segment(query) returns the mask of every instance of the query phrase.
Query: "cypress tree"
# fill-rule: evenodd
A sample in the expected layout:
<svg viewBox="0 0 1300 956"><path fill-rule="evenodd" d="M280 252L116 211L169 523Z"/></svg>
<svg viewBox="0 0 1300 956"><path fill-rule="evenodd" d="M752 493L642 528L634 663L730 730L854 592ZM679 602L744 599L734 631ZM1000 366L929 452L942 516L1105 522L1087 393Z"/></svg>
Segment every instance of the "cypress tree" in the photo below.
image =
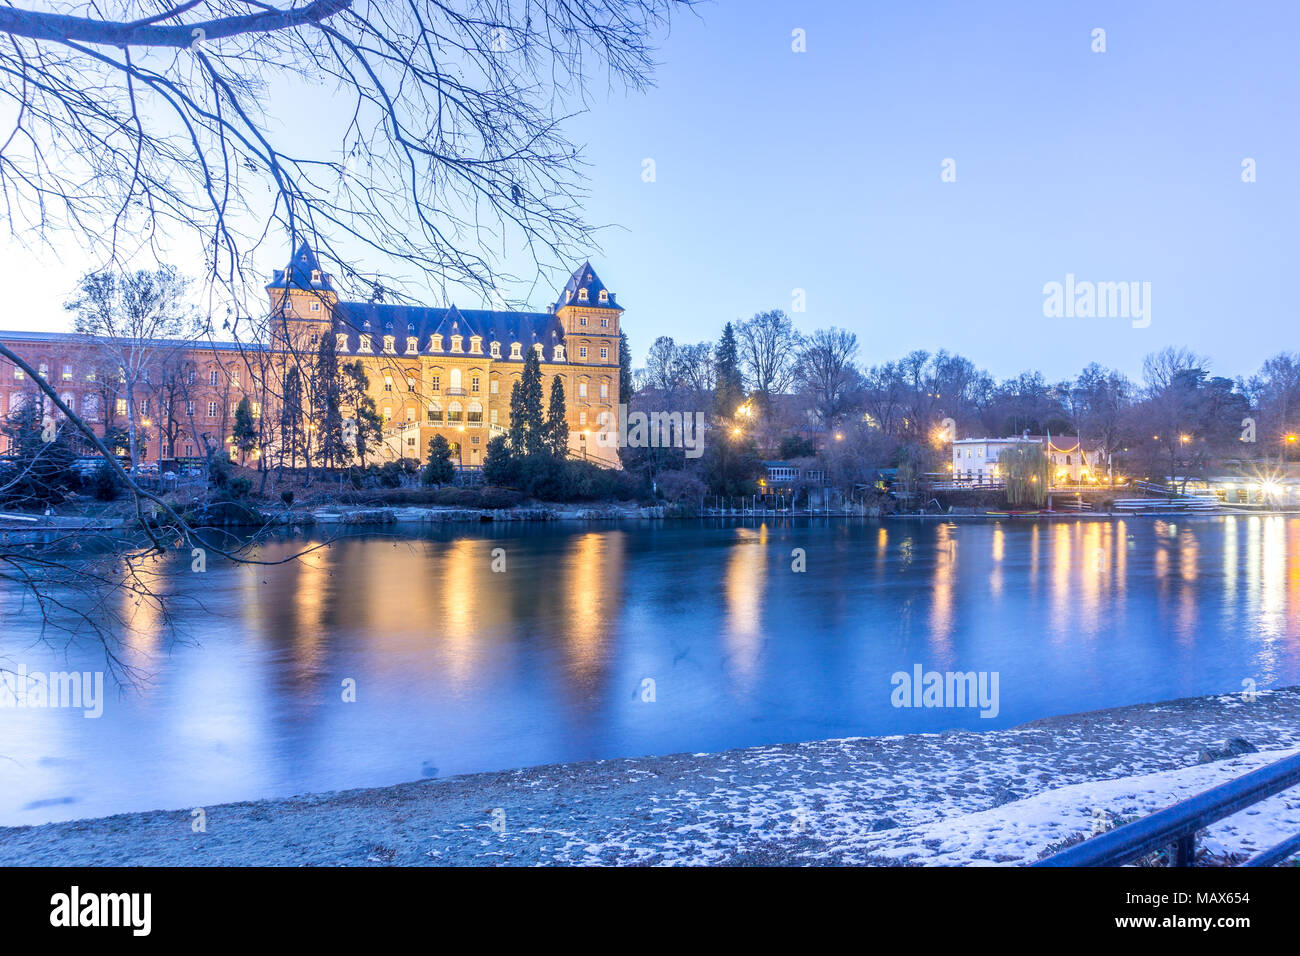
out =
<svg viewBox="0 0 1300 956"><path fill-rule="evenodd" d="M568 427L566 419L566 403L562 379L557 375L553 379L549 402L546 429L547 444L551 454L558 458L566 458L568 447Z"/></svg>

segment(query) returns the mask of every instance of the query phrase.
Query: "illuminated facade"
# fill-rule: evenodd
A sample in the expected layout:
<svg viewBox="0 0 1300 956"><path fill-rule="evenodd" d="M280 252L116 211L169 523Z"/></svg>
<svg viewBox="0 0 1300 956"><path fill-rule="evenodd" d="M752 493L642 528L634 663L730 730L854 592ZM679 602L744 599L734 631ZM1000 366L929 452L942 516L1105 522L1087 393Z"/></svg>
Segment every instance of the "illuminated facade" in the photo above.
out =
<svg viewBox="0 0 1300 956"><path fill-rule="evenodd" d="M603 447L594 439L603 413L616 414L620 385L619 334L622 309L587 262L576 270L547 312L496 311L341 301L313 252L304 243L284 269L276 270L267 288L274 340L261 344L158 342L148 346L157 359L146 380L134 389L131 402L143 459L202 456L208 448L230 447L237 405L247 397L262 434L260 453L279 454L279 419L286 372L296 365L305 379L326 335L331 336L340 364L361 360L375 406L384 421L381 446L370 451L372 459L424 458L432 435L443 434L453 447L453 458L465 466L481 466L489 439L509 429L511 389L521 377L526 348L540 354L544 411L555 379L562 381L572 454L617 467L617 449ZM110 349L71 333L0 332L0 340L22 356L99 435L127 423L128 404ZM0 414L9 415L36 398L35 382L13 363L0 361Z"/></svg>

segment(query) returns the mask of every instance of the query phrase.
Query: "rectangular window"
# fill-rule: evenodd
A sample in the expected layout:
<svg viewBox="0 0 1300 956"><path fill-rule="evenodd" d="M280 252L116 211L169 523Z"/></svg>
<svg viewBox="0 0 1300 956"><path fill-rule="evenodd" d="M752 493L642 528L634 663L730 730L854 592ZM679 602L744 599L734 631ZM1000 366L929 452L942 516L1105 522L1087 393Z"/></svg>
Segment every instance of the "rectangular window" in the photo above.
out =
<svg viewBox="0 0 1300 956"><path fill-rule="evenodd" d="M608 359L608 348L602 347L600 350L600 358L603 360Z"/></svg>
<svg viewBox="0 0 1300 956"><path fill-rule="evenodd" d="M13 378L20 381L25 379L25 372L19 367L15 366L13 370Z"/></svg>
<svg viewBox="0 0 1300 956"><path fill-rule="evenodd" d="M393 381L391 376L385 376L383 390L386 392L393 392Z"/></svg>
<svg viewBox="0 0 1300 956"><path fill-rule="evenodd" d="M62 381L71 381L73 378L73 371L72 366L64 363L62 371Z"/></svg>
<svg viewBox="0 0 1300 956"><path fill-rule="evenodd" d="M419 351L418 344L418 338L414 337L407 337L406 342L406 353L415 353Z"/></svg>
<svg viewBox="0 0 1300 956"><path fill-rule="evenodd" d="M600 397L604 399L608 398L608 383L602 383L600 386Z"/></svg>
<svg viewBox="0 0 1300 956"><path fill-rule="evenodd" d="M196 380L196 371L192 369L187 371L186 380L187 384L195 384ZM93 371L89 380L93 380Z"/></svg>
<svg viewBox="0 0 1300 956"><path fill-rule="evenodd" d="M584 359L587 357L588 351L586 346L579 346L579 357Z"/></svg>
<svg viewBox="0 0 1300 956"><path fill-rule="evenodd" d="M431 389L435 391L440 390L440 375L436 374L433 374L430 379Z"/></svg>
<svg viewBox="0 0 1300 956"><path fill-rule="evenodd" d="M478 376L473 376L471 379L471 393L478 393L480 389L480 380Z"/></svg>
<svg viewBox="0 0 1300 956"><path fill-rule="evenodd" d="M216 419L218 412L218 403L214 401L208 403L207 416L210 419Z"/></svg>
<svg viewBox="0 0 1300 956"><path fill-rule="evenodd" d="M416 419L416 410L412 407L408 407L406 410L406 420L409 422L414 422Z"/></svg>
<svg viewBox="0 0 1300 956"><path fill-rule="evenodd" d="M587 398L587 383L578 383L578 398Z"/></svg>
<svg viewBox="0 0 1300 956"><path fill-rule="evenodd" d="M240 376L238 370L233 370L231 373L231 382L232 386L236 387L240 387Z"/></svg>
<svg viewBox="0 0 1300 956"><path fill-rule="evenodd" d="M392 407L384 407L382 413L383 420L387 422L391 421L392 417Z"/></svg>
<svg viewBox="0 0 1300 956"><path fill-rule="evenodd" d="M499 394L499 381L495 379L490 382L490 393L494 395Z"/></svg>
<svg viewBox="0 0 1300 956"><path fill-rule="evenodd" d="M251 405L252 416L256 419L260 418L261 414L261 402L253 402Z"/></svg>
<svg viewBox="0 0 1300 956"><path fill-rule="evenodd" d="M609 318L601 318L601 328L609 328Z"/></svg>
<svg viewBox="0 0 1300 956"><path fill-rule="evenodd" d="M579 413L579 425L587 425L587 414L584 410Z"/></svg>
<svg viewBox="0 0 1300 956"><path fill-rule="evenodd" d="M195 413L195 403L192 401L186 401L186 413L188 417L193 417Z"/></svg>
<svg viewBox="0 0 1300 956"><path fill-rule="evenodd" d="M118 398L115 404L116 414L119 416L127 416L127 403L125 399Z"/></svg>
<svg viewBox="0 0 1300 956"><path fill-rule="evenodd" d="M490 422L494 425L498 423L498 410L494 409L490 411Z"/></svg>
<svg viewBox="0 0 1300 956"><path fill-rule="evenodd" d="M210 371L209 382L211 387L217 387L219 384L219 373L216 369Z"/></svg>
<svg viewBox="0 0 1300 956"><path fill-rule="evenodd" d="M38 368L39 374L41 378L48 379L49 367L47 363L40 363Z"/></svg>

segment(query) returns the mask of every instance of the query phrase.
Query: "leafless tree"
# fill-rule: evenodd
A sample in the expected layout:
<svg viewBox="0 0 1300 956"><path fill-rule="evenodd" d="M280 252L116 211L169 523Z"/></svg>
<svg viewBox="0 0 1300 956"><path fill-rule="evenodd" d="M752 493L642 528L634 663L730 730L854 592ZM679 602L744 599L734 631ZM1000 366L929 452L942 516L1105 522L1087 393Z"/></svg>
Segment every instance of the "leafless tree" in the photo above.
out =
<svg viewBox="0 0 1300 956"><path fill-rule="evenodd" d="M749 320L739 323L736 330L740 365L747 380L765 406L769 406L772 395L785 393L792 383L796 358L801 339L788 316L781 309L758 313Z"/></svg>
<svg viewBox="0 0 1300 956"><path fill-rule="evenodd" d="M815 417L825 428L833 428L850 410L860 390L860 374L853 363L858 350L857 337L853 332L833 328L819 329L803 341L793 372L797 387L807 393Z"/></svg>
<svg viewBox="0 0 1300 956"><path fill-rule="evenodd" d="M139 425L142 411L156 385L162 384L166 370L181 352L191 347L201 327L197 313L187 301L189 283L173 267L165 266L155 270L138 270L124 275L108 271L85 274L81 279L75 296L65 306L74 317L73 328L103 353L103 364L116 376L121 396L125 398L129 454L133 470L141 465Z"/></svg>
<svg viewBox="0 0 1300 956"><path fill-rule="evenodd" d="M595 69L633 90L647 85L653 68L651 40L689 0L284 0L280 4L245 0L104 3L56 2L39 11L0 6L0 95L10 103L8 131L0 130L0 207L10 228L38 239L73 229L105 268L143 253L168 262L179 239L197 238L212 276L229 289L241 289L258 248L269 239L279 257L286 239L308 238L336 275L359 286L401 291L402 279L353 269L345 248L434 284L462 283L490 291L512 277L498 270L496 250L526 248L539 270L584 257L594 236L582 213L584 161L563 133L563 122L581 102ZM311 117L312 132L284 122L292 115Z"/></svg>

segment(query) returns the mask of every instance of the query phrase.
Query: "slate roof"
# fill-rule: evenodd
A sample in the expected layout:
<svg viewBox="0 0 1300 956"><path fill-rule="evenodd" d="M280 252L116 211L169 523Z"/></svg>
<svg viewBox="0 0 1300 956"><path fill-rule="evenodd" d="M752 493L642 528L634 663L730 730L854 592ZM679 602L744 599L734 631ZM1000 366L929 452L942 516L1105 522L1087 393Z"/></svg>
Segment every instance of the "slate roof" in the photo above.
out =
<svg viewBox="0 0 1300 956"><path fill-rule="evenodd" d="M330 292L334 291L329 275L322 271L317 256L304 240L299 246L286 268L275 270L267 289L293 289ZM313 282L313 273L317 273L320 277Z"/></svg>
<svg viewBox="0 0 1300 956"><path fill-rule="evenodd" d="M568 304L579 304L584 307L605 308L622 311L616 302L614 294L609 292L587 261L572 274L553 307L558 310ZM587 289L588 297L585 302L580 302L578 294L580 289ZM602 303L599 296L602 291L608 292L607 301Z"/></svg>
<svg viewBox="0 0 1300 956"><path fill-rule="evenodd" d="M335 310L339 334L348 334L348 352L357 351L360 333L372 335L372 347L377 353L382 347L382 335L395 335L398 354L405 354L405 337L417 336L420 354L431 354L431 339L434 334L443 335L441 354L450 354L452 334L465 336L463 350L468 353L470 336L482 337L484 354L489 353L492 341L501 342L502 360L509 361L510 345L516 341L526 349L536 343L548 347L564 343L563 325L557 315L545 313L460 309L454 305L446 308L351 302L340 302Z"/></svg>

